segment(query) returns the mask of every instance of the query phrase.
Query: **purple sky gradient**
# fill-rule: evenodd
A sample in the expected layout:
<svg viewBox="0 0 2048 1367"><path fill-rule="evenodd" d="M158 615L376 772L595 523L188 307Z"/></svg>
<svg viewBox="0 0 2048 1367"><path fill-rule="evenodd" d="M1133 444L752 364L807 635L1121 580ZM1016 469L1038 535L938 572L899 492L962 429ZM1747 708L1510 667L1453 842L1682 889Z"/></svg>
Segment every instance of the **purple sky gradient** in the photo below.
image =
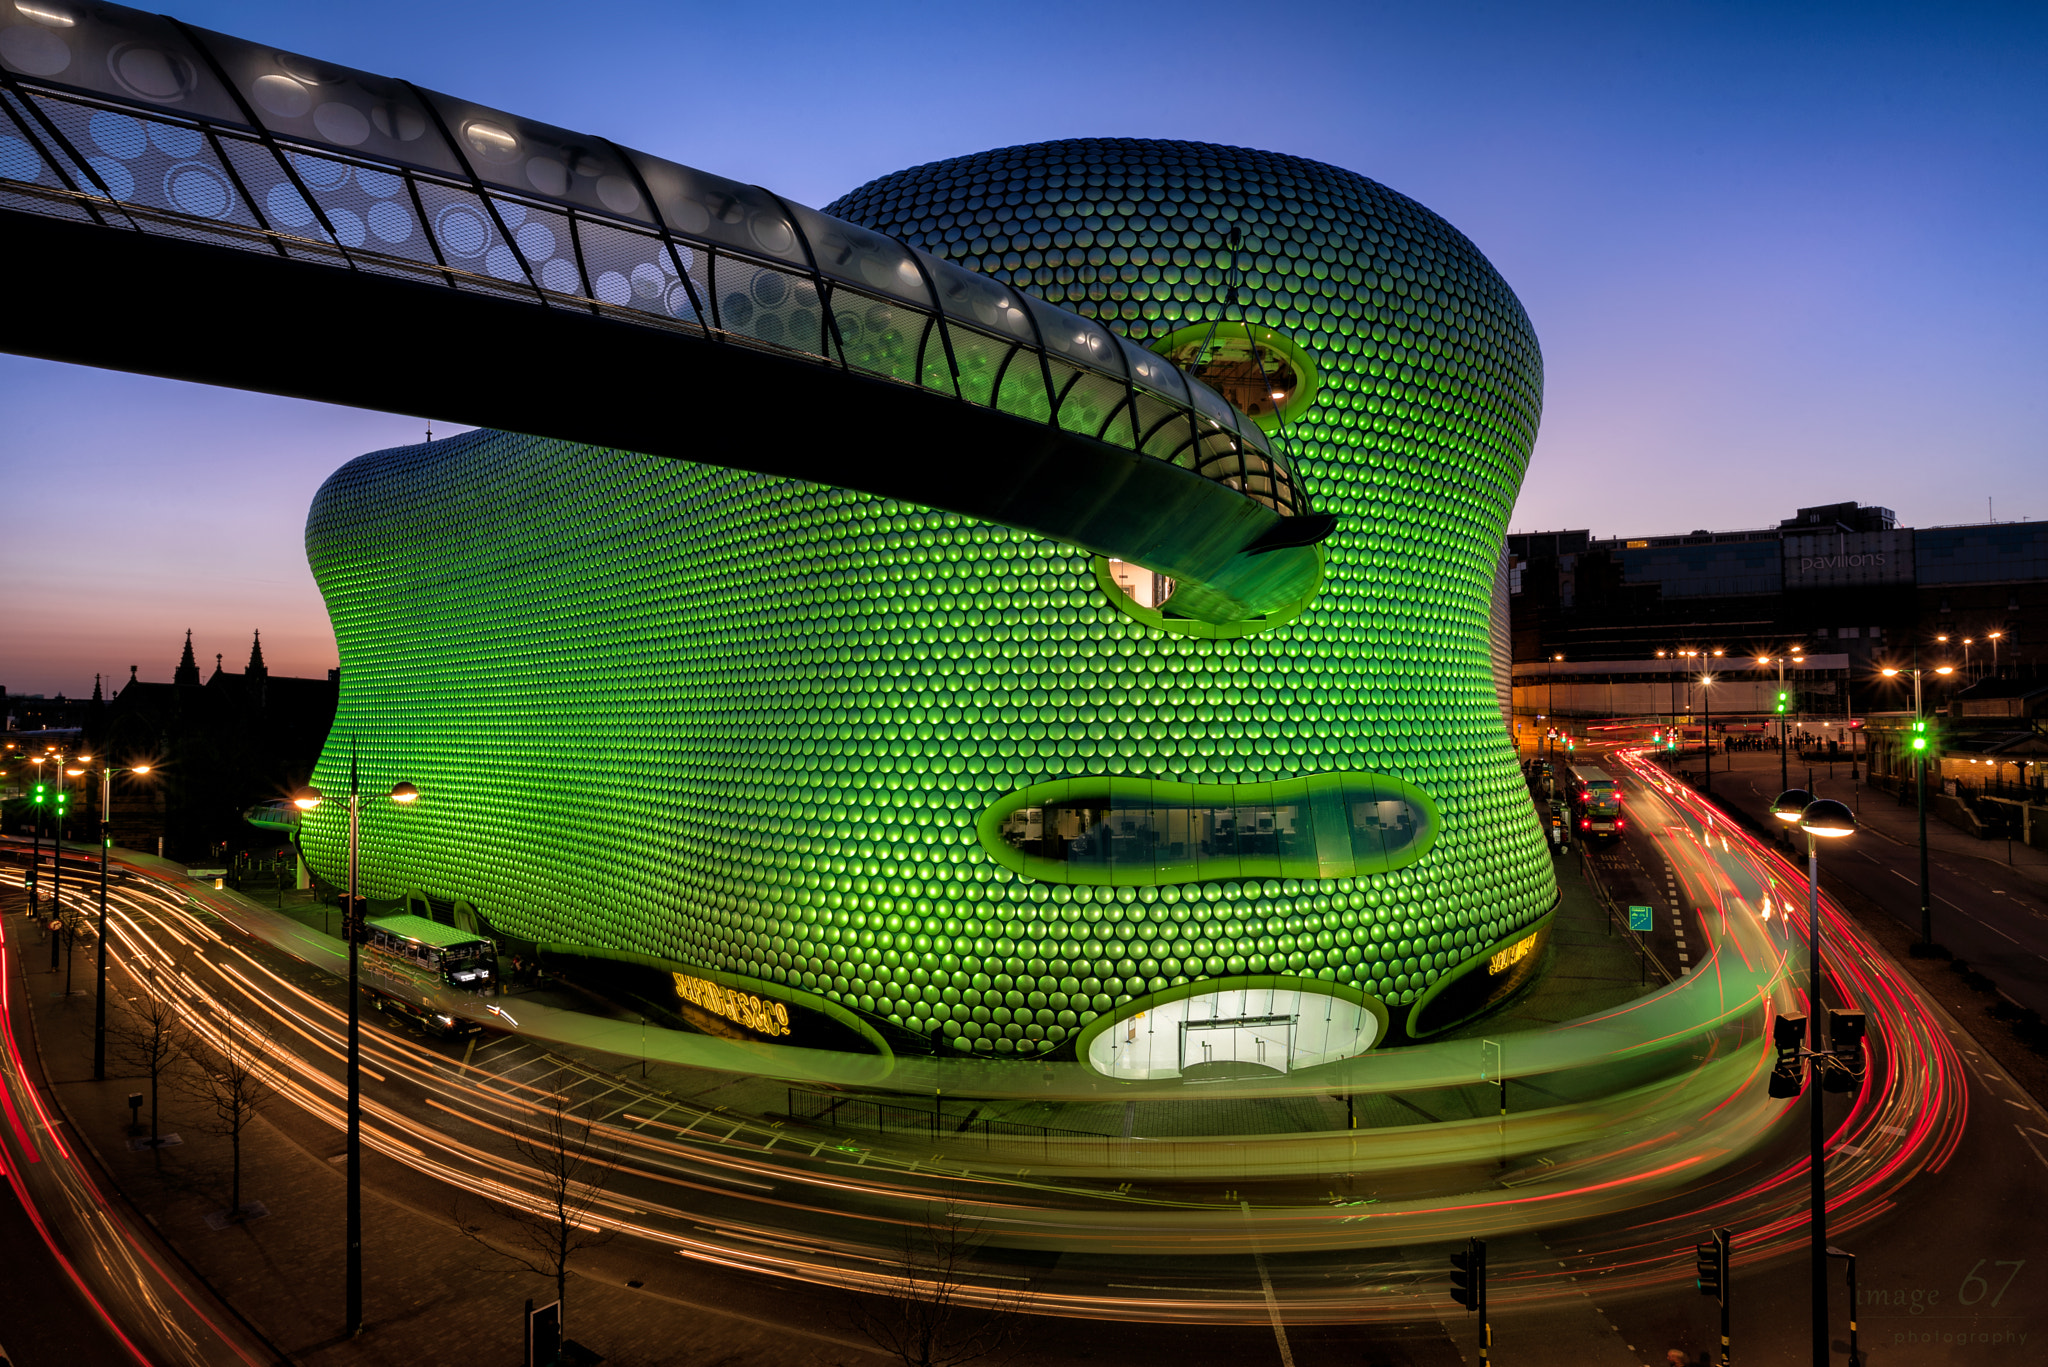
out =
<svg viewBox="0 0 2048 1367"><path fill-rule="evenodd" d="M2048 270L2048 11L2029 5L1479 4L888 6L455 3L266 4L192 0L171 11L193 23L447 90L821 203L876 175L924 161L1023 141L1094 134L1173 137L1273 148L1349 167L1416 198L1467 232L1521 296L1542 340L1548 374L1544 426L1514 525L1623 534L1767 525L1802 505L1849 499L1892 506L1912 526L1983 520L1991 496L1999 517L2048 516ZM419 439L421 421L0 356L0 472L13 518L0 550L0 683L17 692L89 692L94 672L168 679L187 626L206 667L218 650L238 669L259 627L273 672L317 675L337 660L300 540L308 500L329 472L362 451ZM281 344L252 318L252 344Z"/></svg>

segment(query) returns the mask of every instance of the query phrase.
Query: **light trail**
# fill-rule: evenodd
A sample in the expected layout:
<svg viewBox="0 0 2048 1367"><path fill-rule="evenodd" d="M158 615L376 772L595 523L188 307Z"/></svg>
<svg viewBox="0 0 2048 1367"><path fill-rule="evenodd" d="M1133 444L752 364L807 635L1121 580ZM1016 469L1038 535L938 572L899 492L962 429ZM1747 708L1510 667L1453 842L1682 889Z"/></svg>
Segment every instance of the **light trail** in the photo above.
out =
<svg viewBox="0 0 2048 1367"><path fill-rule="evenodd" d="M1604 1296L1663 1288L1689 1275L1690 1246L1703 1220L1742 1227L1737 1259L1748 1266L1804 1249L1805 1158L1788 1154L1793 1105L1767 1098L1767 1016L1805 1009L1803 876L1719 814L1626 755L1626 769L1643 783L1630 810L1672 860L1706 940L1691 973L1672 986L1575 1024L1603 1042L1593 1065L1618 1081L1608 1090L1513 1115L1325 1135L1123 1144L1117 1161L1063 1162L1051 1145L960 1153L939 1140L884 1145L725 1112L721 1117L571 1061L520 1082L371 1025L365 1032L365 1143L379 1153L497 1204L539 1209L541 1178L515 1151L551 1097L619 1102L590 1127L614 1173L601 1223L707 1264L804 1283L868 1290L900 1255L901 1237L936 1209L960 1211L991 1245L1074 1255L1019 1287L1013 1274L989 1265L968 1296L1048 1314L1179 1322L1264 1323L1267 1307L1249 1255L1261 1249L1287 1322L1397 1320L1435 1312L1440 1259L1388 1252L1490 1234L1567 1229L1576 1254L1494 1260L1495 1301L1508 1311L1576 1301L1594 1274ZM1830 903L1823 926L1835 989L1871 1012L1873 1066L1830 1141L1832 1227L1849 1230L1889 1210L1913 1177L1948 1160L1968 1115L1958 1055L1905 981ZM329 982L308 989L204 894L127 880L109 896L118 963L179 985L180 1009L195 1017L260 1020L278 1049L267 1061L280 1095L338 1129L343 1007ZM1695 1051L1676 1071L1658 1062L1674 1048ZM1211 1271L1190 1275L1189 1255L1213 1254Z"/></svg>

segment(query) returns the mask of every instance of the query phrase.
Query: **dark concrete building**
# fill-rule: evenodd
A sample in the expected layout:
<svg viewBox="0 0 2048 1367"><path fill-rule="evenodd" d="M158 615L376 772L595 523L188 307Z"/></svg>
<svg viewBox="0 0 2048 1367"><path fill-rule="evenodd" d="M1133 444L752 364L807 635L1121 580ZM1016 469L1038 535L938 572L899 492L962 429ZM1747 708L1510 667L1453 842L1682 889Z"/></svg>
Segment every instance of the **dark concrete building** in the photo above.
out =
<svg viewBox="0 0 2048 1367"><path fill-rule="evenodd" d="M1600 539L1585 530L1511 534L1508 541L1515 660L1647 660L1674 648L1712 643L1738 653L1802 645L1810 652L1842 654L1857 671L1919 651L1956 664L1964 680L2000 674L2035 676L2048 649L2048 522L2011 522L1917 529L1898 526L1892 510L1852 502L1801 509L1772 528Z"/></svg>

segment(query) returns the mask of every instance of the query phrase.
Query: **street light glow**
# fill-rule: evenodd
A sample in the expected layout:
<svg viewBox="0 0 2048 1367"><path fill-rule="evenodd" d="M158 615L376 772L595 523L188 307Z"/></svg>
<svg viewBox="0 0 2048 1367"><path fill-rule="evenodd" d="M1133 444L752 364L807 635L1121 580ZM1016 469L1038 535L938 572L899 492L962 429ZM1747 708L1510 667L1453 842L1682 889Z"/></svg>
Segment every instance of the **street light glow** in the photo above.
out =
<svg viewBox="0 0 2048 1367"><path fill-rule="evenodd" d="M401 781L392 788L390 796L393 801L403 804L408 804L417 800L421 797L420 790L410 782Z"/></svg>
<svg viewBox="0 0 2048 1367"><path fill-rule="evenodd" d="M324 799L319 790L308 786L295 794L292 799L294 805L300 809L309 811L320 805Z"/></svg>
<svg viewBox="0 0 2048 1367"><path fill-rule="evenodd" d="M1857 821L1852 811L1845 805L1833 799L1820 799L1809 805L1801 815L1798 825L1810 835L1826 838L1841 838L1854 834L1857 828Z"/></svg>

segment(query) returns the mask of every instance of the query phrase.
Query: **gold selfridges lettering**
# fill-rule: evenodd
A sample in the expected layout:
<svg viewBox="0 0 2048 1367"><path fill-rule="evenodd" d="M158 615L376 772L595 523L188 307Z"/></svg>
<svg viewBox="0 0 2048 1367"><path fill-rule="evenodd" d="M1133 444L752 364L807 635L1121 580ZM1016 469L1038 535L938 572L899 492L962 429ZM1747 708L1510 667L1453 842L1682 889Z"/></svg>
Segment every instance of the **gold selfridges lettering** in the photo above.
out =
<svg viewBox="0 0 2048 1367"><path fill-rule="evenodd" d="M1533 950L1538 935L1532 933L1508 947L1492 955L1489 961L1489 975L1497 975L1506 971L1514 965L1527 957Z"/></svg>
<svg viewBox="0 0 2048 1367"><path fill-rule="evenodd" d="M791 1033L787 1006L778 1002L765 1002L759 998L692 975L675 972L673 976L679 998L741 1025L745 1028L767 1036L784 1036Z"/></svg>

